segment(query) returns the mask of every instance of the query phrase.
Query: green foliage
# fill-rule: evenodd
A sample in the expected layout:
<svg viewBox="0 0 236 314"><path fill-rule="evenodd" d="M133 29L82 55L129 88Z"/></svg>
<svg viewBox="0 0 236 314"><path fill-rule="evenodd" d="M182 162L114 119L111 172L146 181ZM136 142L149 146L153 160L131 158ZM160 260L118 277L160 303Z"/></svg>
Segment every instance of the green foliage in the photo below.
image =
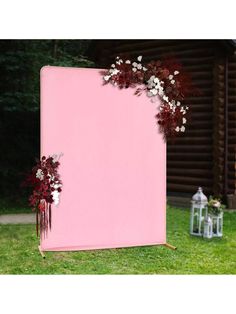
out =
<svg viewBox="0 0 236 314"><path fill-rule="evenodd" d="M36 238L34 225L0 225L0 274L236 274L236 212L232 213L224 212L224 235L222 239L216 238L209 240L197 237L193 237L189 235L189 211L169 207L167 211L167 241L173 245L177 246L177 250L174 251L162 246L152 246L91 251L65 252L46 252L46 259L42 259L38 251L38 239Z"/></svg>
<svg viewBox="0 0 236 314"><path fill-rule="evenodd" d="M94 63L84 57L91 41L85 40L1 40L0 43L1 90L0 97L0 145L2 152L0 156L0 195L6 197L14 198L16 200L22 198L24 191L20 188L20 184L24 178L24 174L30 170L34 164L35 157L39 157L40 136L39 91L40 91L39 76L40 70L43 66L47 65L91 67Z"/></svg>
<svg viewBox="0 0 236 314"><path fill-rule="evenodd" d="M2 40L0 43L1 47L0 58L1 75L3 79L1 81L0 110L19 111L34 111L39 109L39 74L41 67L48 65L92 67L93 63L83 56L85 54L90 42L85 40Z"/></svg>

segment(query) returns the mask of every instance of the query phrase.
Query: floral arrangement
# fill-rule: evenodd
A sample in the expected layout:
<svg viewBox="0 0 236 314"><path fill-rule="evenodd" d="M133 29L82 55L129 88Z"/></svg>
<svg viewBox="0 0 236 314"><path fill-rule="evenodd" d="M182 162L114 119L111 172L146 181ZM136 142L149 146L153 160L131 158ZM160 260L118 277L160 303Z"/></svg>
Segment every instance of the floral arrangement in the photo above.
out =
<svg viewBox="0 0 236 314"><path fill-rule="evenodd" d="M51 206L53 203L57 206L59 203L59 197L62 190L62 183L59 176L58 172L58 168L60 164L58 160L62 154L47 157L43 156L41 160L37 160L37 164L32 168L30 175L28 175L24 184L25 185L32 187L33 191L29 198L29 204L32 210L36 212L36 224L37 236L38 234L38 230L40 225L40 234L44 233L45 236L49 227L51 230Z"/></svg>
<svg viewBox="0 0 236 314"><path fill-rule="evenodd" d="M110 83L121 88L136 88L135 94L139 96L144 92L154 101L158 98L162 101L159 110L156 116L157 122L161 133L163 133L165 139L185 131L185 126L187 122L187 113L190 108L182 103L187 94L191 94L193 89L192 88L189 76L184 73L180 64L173 59L162 61L152 61L146 64L142 64L142 56L138 56L137 60L133 62L128 59L123 59L117 56L115 61L107 71L101 71L104 80L104 84Z"/></svg>
<svg viewBox="0 0 236 314"><path fill-rule="evenodd" d="M225 208L225 205L222 204L220 200L216 198L210 197L207 205L208 211L208 213L216 216L222 213Z"/></svg>

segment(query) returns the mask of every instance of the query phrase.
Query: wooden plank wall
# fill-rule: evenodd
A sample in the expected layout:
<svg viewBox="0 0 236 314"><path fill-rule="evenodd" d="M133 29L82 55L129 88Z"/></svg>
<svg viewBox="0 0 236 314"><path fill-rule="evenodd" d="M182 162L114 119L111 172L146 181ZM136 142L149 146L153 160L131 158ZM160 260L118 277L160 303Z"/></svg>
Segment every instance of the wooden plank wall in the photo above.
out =
<svg viewBox="0 0 236 314"><path fill-rule="evenodd" d="M202 95L191 97L185 101L191 105L191 120L184 135L177 138L173 143L168 141L167 150L167 189L169 195L189 195L194 193L198 186L202 186L206 194L223 193L224 169L223 165L224 161L224 116L222 112L224 105L224 64L218 65L218 59L223 62L221 57L223 49L217 41L203 40L116 40L114 41L100 41L96 46L96 51L97 61L102 67L107 66L113 61L115 57L121 53L126 53L131 56L143 55L146 61L161 58L168 54L172 54L180 60L186 70L191 74L193 82L201 91ZM229 65L230 86L229 87L230 99L229 112L229 181L228 188L231 193L235 187L235 156L236 128L234 124L236 116L236 94L235 90L236 78L236 61L232 58ZM220 125L216 121L220 115Z"/></svg>
<svg viewBox="0 0 236 314"><path fill-rule="evenodd" d="M236 55L234 55L229 58L228 65L228 77L229 81L228 92L228 146L229 150L228 159L228 193L235 193L236 189Z"/></svg>

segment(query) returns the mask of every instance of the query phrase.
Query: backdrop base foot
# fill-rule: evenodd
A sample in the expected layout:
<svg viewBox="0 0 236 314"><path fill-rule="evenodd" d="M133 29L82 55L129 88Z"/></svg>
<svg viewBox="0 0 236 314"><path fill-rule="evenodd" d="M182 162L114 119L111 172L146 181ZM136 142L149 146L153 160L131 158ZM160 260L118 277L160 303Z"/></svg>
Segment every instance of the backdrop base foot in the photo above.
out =
<svg viewBox="0 0 236 314"><path fill-rule="evenodd" d="M46 256L45 255L41 249L40 244L38 247L40 253L43 259L44 257L44 260Z"/></svg>
<svg viewBox="0 0 236 314"><path fill-rule="evenodd" d="M166 243L164 244L163 245L170 249L175 250L178 248L168 243Z"/></svg>

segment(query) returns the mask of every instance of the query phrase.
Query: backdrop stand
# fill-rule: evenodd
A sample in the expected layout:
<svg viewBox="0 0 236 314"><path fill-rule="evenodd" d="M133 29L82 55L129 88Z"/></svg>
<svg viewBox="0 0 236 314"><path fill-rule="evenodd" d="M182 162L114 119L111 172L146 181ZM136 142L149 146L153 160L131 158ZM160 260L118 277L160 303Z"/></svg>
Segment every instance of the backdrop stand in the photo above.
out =
<svg viewBox="0 0 236 314"><path fill-rule="evenodd" d="M41 249L40 245L39 244L38 248L41 255L45 260L45 255Z"/></svg>
<svg viewBox="0 0 236 314"><path fill-rule="evenodd" d="M40 239L40 248L44 253L62 248L66 251L84 249L124 247L165 243L166 235L166 214L165 210L166 202L166 144L161 133L157 132L155 119L156 106L150 105L150 99L144 95L135 98L132 89L125 89L121 91L110 84L103 87L100 69L56 67L46 66L41 71L41 156L50 156L59 152L63 152L63 157L60 161L60 175L64 186L61 197L59 207L54 214L54 203L52 207L53 215L53 227L48 234Z"/></svg>
<svg viewBox="0 0 236 314"><path fill-rule="evenodd" d="M174 246L168 243L166 243L162 245L168 248L173 250L177 250L177 247ZM39 244L38 248L41 255L45 260L46 257L44 253L41 249L40 245Z"/></svg>
<svg viewBox="0 0 236 314"><path fill-rule="evenodd" d="M168 243L166 243L164 244L163 245L170 249L175 250L178 248Z"/></svg>

